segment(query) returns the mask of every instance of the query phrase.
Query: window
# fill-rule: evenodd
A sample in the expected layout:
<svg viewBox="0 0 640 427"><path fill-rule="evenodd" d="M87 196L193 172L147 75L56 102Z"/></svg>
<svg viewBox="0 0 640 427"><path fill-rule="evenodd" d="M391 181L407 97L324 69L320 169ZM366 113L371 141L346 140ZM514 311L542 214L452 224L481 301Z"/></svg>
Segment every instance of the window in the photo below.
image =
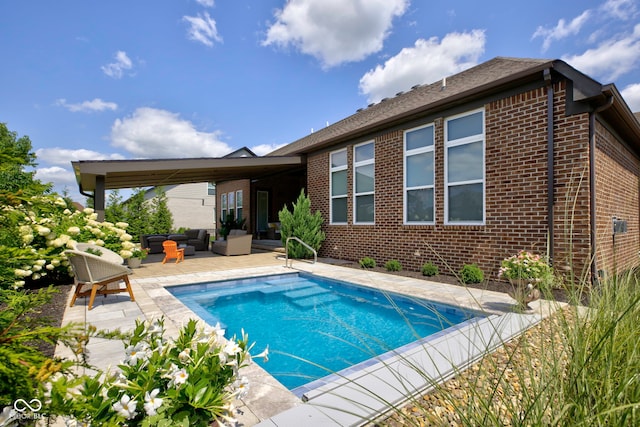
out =
<svg viewBox="0 0 640 427"><path fill-rule="evenodd" d="M227 215L227 194L221 194L221 215L222 221L223 223L226 219Z"/></svg>
<svg viewBox="0 0 640 427"><path fill-rule="evenodd" d="M215 196L216 194L216 188L215 183L211 182L208 182L207 185L207 195L211 196Z"/></svg>
<svg viewBox="0 0 640 427"><path fill-rule="evenodd" d="M238 221L242 221L243 209L243 194L242 190L238 190L235 194L236 194L236 217Z"/></svg>
<svg viewBox="0 0 640 427"><path fill-rule="evenodd" d="M235 218L235 193L233 192L229 192L228 195L228 214L231 219Z"/></svg>
<svg viewBox="0 0 640 427"><path fill-rule="evenodd" d="M423 127L409 130L404 133L404 214L404 221L408 224L434 223L434 125L429 125Z"/></svg>
<svg viewBox="0 0 640 427"><path fill-rule="evenodd" d="M447 223L483 224L485 219L484 204L484 174L485 170L484 157L484 110L478 110L447 119L445 123L445 214Z"/></svg>
<svg viewBox="0 0 640 427"><path fill-rule="evenodd" d="M375 165L374 142L367 143L354 146L354 156L353 160L354 172L354 223L374 223L374 196L375 174Z"/></svg>
<svg viewBox="0 0 640 427"><path fill-rule="evenodd" d="M347 151L344 149L330 154L330 174L331 178L330 183L330 200L331 204L330 209L330 223L347 223Z"/></svg>

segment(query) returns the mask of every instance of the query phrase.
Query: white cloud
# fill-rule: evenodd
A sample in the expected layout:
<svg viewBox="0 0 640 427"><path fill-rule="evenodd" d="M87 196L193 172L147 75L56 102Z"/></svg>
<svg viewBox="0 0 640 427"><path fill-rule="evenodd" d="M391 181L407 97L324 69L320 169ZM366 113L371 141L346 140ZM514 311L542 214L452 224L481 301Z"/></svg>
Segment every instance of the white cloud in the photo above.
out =
<svg viewBox="0 0 640 427"><path fill-rule="evenodd" d="M385 38L389 35L393 18L404 14L409 0L289 0L284 8L275 12L275 21L267 31L266 39L261 43L265 46L273 45L283 47L291 46L305 54L311 55L319 59L325 67L331 67L346 62L359 61L382 49Z"/></svg>
<svg viewBox="0 0 640 427"><path fill-rule="evenodd" d="M454 74L477 64L480 57L484 53L485 41L485 34L483 30L474 30L467 33L451 33L447 35L440 41L435 36L428 40L418 39L413 47L403 49L395 56L387 60L383 65L379 65L374 69L367 72L360 80L360 91L368 97L369 102L376 102L383 98L392 96L400 91L405 91L417 84L431 83L449 75Z"/></svg>
<svg viewBox="0 0 640 427"><path fill-rule="evenodd" d="M539 37L543 38L543 44L542 51L545 52L550 46L553 40L560 40L572 35L574 35L578 33L582 27L587 21L591 15L591 10L587 10L567 23L564 19L560 19L554 28L547 28L540 26L538 27L532 36L532 39Z"/></svg>
<svg viewBox="0 0 640 427"><path fill-rule="evenodd" d="M86 101L79 103L71 104L67 103L66 99L62 98L57 100L56 99L56 104L65 108L72 112L90 112L97 111L112 110L112 111L117 109L117 104L112 102L106 102L99 98L96 98L90 101Z"/></svg>
<svg viewBox="0 0 640 427"><path fill-rule="evenodd" d="M611 39L605 41L596 48L587 50L583 54L563 57L562 59L569 63L575 68L595 78L605 79L605 83L611 81L628 72L635 70L640 64L640 24L637 24L631 34L624 35Z"/></svg>
<svg viewBox="0 0 640 427"><path fill-rule="evenodd" d="M132 69L133 65L131 60L124 51L117 51L115 55L116 61L101 67L103 71L107 76L118 79L122 77L124 73L124 71Z"/></svg>
<svg viewBox="0 0 640 427"><path fill-rule="evenodd" d="M71 185L75 186L76 184L75 174L72 170L63 168L58 166L52 166L54 167L39 168L36 170L35 177L45 183L49 182L53 183L57 187L63 187L67 185L71 186Z"/></svg>
<svg viewBox="0 0 640 427"><path fill-rule="evenodd" d="M637 6L634 0L608 0L601 6L601 10L607 15L612 17L623 21L632 19L636 16L637 10Z"/></svg>
<svg viewBox="0 0 640 427"><path fill-rule="evenodd" d="M233 150L224 142L220 140L221 131L209 132L198 131L192 123L180 118L178 114L164 110L145 107L137 109L130 117L115 120L111 130L111 139L113 146L125 149L135 156L143 158L175 158L198 157L218 157L229 153Z"/></svg>
<svg viewBox="0 0 640 427"><path fill-rule="evenodd" d="M107 154L85 149L79 149L75 150L57 147L55 148L36 149L36 157L40 160L53 165L63 165L70 166L70 161L87 160L121 160L126 158L119 154Z"/></svg>
<svg viewBox="0 0 640 427"><path fill-rule="evenodd" d="M282 143L284 144L262 144L254 146L250 148L252 152L253 152L258 156L263 156L277 149L282 147L287 144Z"/></svg>
<svg viewBox="0 0 640 427"><path fill-rule="evenodd" d="M217 42L222 42L222 38L218 34L215 20L211 18L207 11L202 15L199 13L196 17L190 16L183 16L183 21L187 21L190 25L188 31L188 38L208 46L213 46L214 41Z"/></svg>
<svg viewBox="0 0 640 427"><path fill-rule="evenodd" d="M214 5L214 0L196 0L197 3L204 7L213 7Z"/></svg>
<svg viewBox="0 0 640 427"><path fill-rule="evenodd" d="M629 85L622 90L621 93L623 97L633 112L640 112L640 83L639 83Z"/></svg>

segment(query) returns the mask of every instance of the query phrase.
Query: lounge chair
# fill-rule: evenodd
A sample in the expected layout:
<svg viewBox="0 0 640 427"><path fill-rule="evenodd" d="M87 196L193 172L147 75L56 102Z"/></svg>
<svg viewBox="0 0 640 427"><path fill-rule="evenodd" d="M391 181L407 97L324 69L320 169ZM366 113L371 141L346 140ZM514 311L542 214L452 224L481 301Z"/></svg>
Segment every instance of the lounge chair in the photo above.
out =
<svg viewBox="0 0 640 427"><path fill-rule="evenodd" d="M73 269L76 288L70 304L71 308L75 304L76 298L90 296L88 308L90 311L93 307L96 295L105 295L124 292L128 292L132 302L135 299L128 276L134 272L122 264L124 260L118 254L105 248L94 245L84 244L77 244L75 249L65 251ZM100 251L101 255L95 255L85 251L89 248ZM121 287L122 282L125 286Z"/></svg>
<svg viewBox="0 0 640 427"><path fill-rule="evenodd" d="M176 264L182 260L184 260L184 252L185 252L184 248L177 248L177 242L171 240L166 240L162 243L164 250L165 256L161 264L165 264L167 260L176 258Z"/></svg>
<svg viewBox="0 0 640 427"><path fill-rule="evenodd" d="M216 241L212 246L212 252L227 256L238 255L246 255L251 253L252 235L247 233L245 230L231 230L226 240Z"/></svg>

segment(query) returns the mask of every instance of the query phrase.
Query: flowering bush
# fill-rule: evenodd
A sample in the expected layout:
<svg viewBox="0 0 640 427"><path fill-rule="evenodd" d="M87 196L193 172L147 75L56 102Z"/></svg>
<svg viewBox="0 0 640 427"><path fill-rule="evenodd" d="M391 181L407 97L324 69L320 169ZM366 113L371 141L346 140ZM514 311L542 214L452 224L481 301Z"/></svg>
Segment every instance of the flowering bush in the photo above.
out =
<svg viewBox="0 0 640 427"><path fill-rule="evenodd" d="M240 368L251 363L250 347L244 331L241 339L224 339L224 331L221 327L199 327L195 320L191 320L184 326L176 340L164 338L164 323L161 319L153 322L136 322L136 327L132 334L123 340L126 355L124 361L115 371L85 379L80 391L71 392L66 378L59 378L46 387L50 403L63 402L68 414L76 420L96 426L101 425L155 426L160 425L208 426L216 419L220 425L234 423L232 403L234 399L243 397L248 390L248 380L238 374ZM267 350L256 357L266 357Z"/></svg>
<svg viewBox="0 0 640 427"><path fill-rule="evenodd" d="M7 201L0 211L0 220L2 224L2 243L0 243L0 257L3 261L0 271L0 288L19 288L25 285L26 280L37 281L48 275L52 277L59 275L68 277L71 271L69 263L63 250L71 248L78 242L85 242L95 244L117 252L124 258L129 258L131 254L130 250L136 246L131 241L132 237L126 231L127 223L119 223L99 222L93 209L76 210L60 197L49 195L41 195Z"/></svg>
<svg viewBox="0 0 640 427"><path fill-rule="evenodd" d="M552 272L551 268L545 259L538 255L522 250L518 254L505 259L502 261L499 273L499 277L510 279L526 279L533 283L537 283L549 278Z"/></svg>

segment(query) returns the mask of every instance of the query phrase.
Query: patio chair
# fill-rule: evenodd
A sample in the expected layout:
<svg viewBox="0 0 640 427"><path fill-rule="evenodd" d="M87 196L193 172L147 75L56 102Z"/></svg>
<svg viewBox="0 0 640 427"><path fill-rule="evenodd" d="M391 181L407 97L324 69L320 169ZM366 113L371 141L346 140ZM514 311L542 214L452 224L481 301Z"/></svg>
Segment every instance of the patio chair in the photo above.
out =
<svg viewBox="0 0 640 427"><path fill-rule="evenodd" d="M75 249L65 251L73 270L76 288L69 306L74 306L77 297L89 297L88 311L93 308L96 295L105 295L126 292L130 295L131 301L135 301L135 299L128 276L134 272L122 264L124 260L117 254L105 248L93 245L78 244ZM88 247L99 250L101 254L100 256L85 252ZM121 287L122 282L125 286Z"/></svg>
<svg viewBox="0 0 640 427"><path fill-rule="evenodd" d="M172 240L166 240L162 243L164 250L165 256L161 264L165 264L167 260L176 258L176 264L179 262L184 260L184 248L178 248L176 242Z"/></svg>

